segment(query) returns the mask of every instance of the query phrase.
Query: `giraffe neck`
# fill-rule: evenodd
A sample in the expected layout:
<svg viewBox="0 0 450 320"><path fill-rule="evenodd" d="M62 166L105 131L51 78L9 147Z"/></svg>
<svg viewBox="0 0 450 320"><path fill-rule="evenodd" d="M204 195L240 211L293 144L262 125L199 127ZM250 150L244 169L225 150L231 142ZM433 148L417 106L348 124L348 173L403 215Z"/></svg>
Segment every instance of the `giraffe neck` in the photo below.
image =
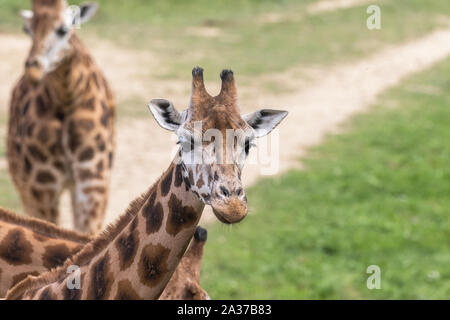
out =
<svg viewBox="0 0 450 320"><path fill-rule="evenodd" d="M131 204L127 212L122 215L114 225L83 248L81 252L65 263L62 267L35 278L30 277L20 283L8 293L7 299L17 299L24 298L43 299L48 298L59 299L155 299L159 297L181 259L194 233L204 207L204 205L191 190L189 181L183 177L183 168L172 163L170 167L156 183L145 193ZM68 289L68 282L72 280L66 270L72 265L80 267L81 285L80 290Z"/></svg>
<svg viewBox="0 0 450 320"><path fill-rule="evenodd" d="M37 94L42 96L44 101L55 107L55 112L68 112L73 107L80 104L79 102L83 100L87 93L94 88L101 88L104 84L99 82L103 78L96 75L99 71L95 63L91 57L87 49L78 37L74 34L69 41L72 49L70 54L61 63L55 70L47 74L43 80L37 86Z"/></svg>

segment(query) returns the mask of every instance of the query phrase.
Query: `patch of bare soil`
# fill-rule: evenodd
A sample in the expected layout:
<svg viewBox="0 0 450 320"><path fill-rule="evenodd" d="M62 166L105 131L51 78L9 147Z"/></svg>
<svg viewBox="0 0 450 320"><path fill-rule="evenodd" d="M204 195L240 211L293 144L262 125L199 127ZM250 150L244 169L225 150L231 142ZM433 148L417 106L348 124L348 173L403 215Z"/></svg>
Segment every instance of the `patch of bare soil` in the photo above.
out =
<svg viewBox="0 0 450 320"><path fill-rule="evenodd" d="M17 81L23 69L24 60L29 49L30 43L29 39L25 36L20 36L4 34L0 34L0 75L1 73L0 82L0 111L8 110L11 89L14 81Z"/></svg>
<svg viewBox="0 0 450 320"><path fill-rule="evenodd" d="M374 0L323 0L312 3L307 9L308 14L315 14L342 9L348 8L365 4L373 4Z"/></svg>
<svg viewBox="0 0 450 320"><path fill-rule="evenodd" d="M221 31L218 27L210 26L202 26L200 27L192 27L187 29L186 32L188 35L192 35L199 36L205 38L216 38L220 36L221 36L222 32Z"/></svg>
<svg viewBox="0 0 450 320"><path fill-rule="evenodd" d="M292 12L288 13L284 12L271 12L262 14L256 18L256 22L260 24L266 25L282 23L287 22L300 22L306 14L311 16L318 15L324 13L341 9L345 9L357 6L366 4L368 5L373 4L373 0L320 0L318 1L314 2L307 6L305 12Z"/></svg>

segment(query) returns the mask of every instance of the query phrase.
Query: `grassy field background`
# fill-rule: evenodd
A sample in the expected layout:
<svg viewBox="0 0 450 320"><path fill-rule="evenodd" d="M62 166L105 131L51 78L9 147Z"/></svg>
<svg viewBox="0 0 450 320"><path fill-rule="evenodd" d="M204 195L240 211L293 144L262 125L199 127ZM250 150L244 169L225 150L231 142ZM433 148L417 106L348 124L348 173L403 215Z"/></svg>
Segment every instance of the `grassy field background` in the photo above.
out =
<svg viewBox="0 0 450 320"><path fill-rule="evenodd" d="M316 299L442 299L450 297L450 197L450 111L449 80L450 64L449 60L431 70L416 76L384 94L369 113L357 117L348 123L346 133L329 137L324 144L314 149L304 161L306 170L289 172L278 178L265 180L250 189L247 194L254 214L249 216L240 224L230 229L220 225L210 227L202 274L202 283L212 298L287 299L297 298ZM378 265L381 269L381 290L368 290L366 268L370 265Z"/></svg>
<svg viewBox="0 0 450 320"><path fill-rule="evenodd" d="M295 66L308 69L315 65L328 65L340 62L347 62L391 44L407 41L425 34L436 28L450 25L450 2L443 0L377 0L382 10L382 30L374 33L365 27L367 17L365 5L318 14L309 14L306 9L314 0L220 0L216 1L200 0L183 1L179 0L134 0L120 1L100 0L100 9L96 17L82 28L82 32L89 36L106 38L125 46L143 50L151 50L161 62L157 68L153 65L148 74L153 77L189 79L191 67L199 64L205 68L207 77L215 77L223 67L232 66L234 71L242 76L255 76L269 73L286 71ZM31 7L28 0L0 0L0 31L17 32L21 30L17 12L21 9ZM71 4L78 4L84 1L70 1ZM273 82L268 88L278 88Z"/></svg>
<svg viewBox="0 0 450 320"><path fill-rule="evenodd" d="M450 199L450 145L449 78L450 60L416 76L381 96L372 111L348 122L345 133L330 137L303 160L305 170L291 171L280 177L265 180L247 191L253 214L240 224L230 228L219 224L208 227L209 235L202 273L202 285L213 299L274 298L353 299L446 298L450 297L450 225L449 221ZM271 76L283 72L295 72L298 78L308 79L309 71L317 67L323 68L353 61L392 45L418 38L436 29L450 26L450 0L377 0L382 9L382 30L373 33L365 28L366 14L364 5L320 14L308 14L307 8L314 0L226 0L218 1L202 0L132 0L122 1L100 0L100 12L79 32L90 44L101 38L131 50L152 52L159 63L151 68L141 66L148 75L149 86L156 80L188 80L192 66L199 65L205 68L207 78L215 79L222 68L231 67L239 76L240 89L256 82L267 91L297 90ZM18 10L31 7L29 0L0 0L0 33L20 33L21 25ZM20 205L6 170L0 168L0 205L19 210ZM380 265L382 290L367 290L366 285L366 267L373 264ZM137 118L141 112L130 112L142 103L135 97L120 97L119 116L121 121L125 111ZM0 112L2 135L6 117ZM4 157L4 143L0 147L0 157ZM69 1L74 5L83 1Z"/></svg>

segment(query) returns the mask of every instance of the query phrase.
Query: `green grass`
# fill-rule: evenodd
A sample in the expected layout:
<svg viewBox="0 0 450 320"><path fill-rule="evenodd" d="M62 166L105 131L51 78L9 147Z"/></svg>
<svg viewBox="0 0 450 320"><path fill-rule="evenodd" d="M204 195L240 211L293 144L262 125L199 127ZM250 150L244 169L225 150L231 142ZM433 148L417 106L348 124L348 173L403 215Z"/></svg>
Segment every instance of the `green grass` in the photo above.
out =
<svg viewBox="0 0 450 320"><path fill-rule="evenodd" d="M216 1L202 0L183 1L179 0L159 0L147 1L141 0L111 1L101 0L99 14L84 28L87 33L111 39L121 44L143 50L152 50L162 62L148 70L149 75L165 78L189 78L191 68L197 64L205 67L207 76L216 78L222 67L231 67L240 75L251 76L287 70L294 66L327 65L351 60L377 50L384 46L409 40L425 34L441 26L448 26L450 18L450 2L443 0L378 0L382 10L382 30L370 32L365 26L367 17L365 5L318 15L307 15L305 8L312 0L305 1L291 0L276 1L266 0L220 0ZM19 30L19 20L16 13L20 8L28 6L28 0L0 0L0 30ZM210 38L198 35L193 28L214 27L219 33L218 37ZM263 17L269 14L281 17L279 21L272 23L263 23ZM77 4L82 1L70 1Z"/></svg>
<svg viewBox="0 0 450 320"><path fill-rule="evenodd" d="M316 299L447 299L450 295L450 165L450 102L449 87L450 59L429 71L416 76L382 96L371 112L358 116L349 124L346 132L326 139L325 143L311 151L305 162L306 168L302 171L291 171L278 178L264 180L248 190L248 198L254 214L230 230L219 224L210 226L202 270L202 285L213 299L283 299L311 298ZM381 290L368 290L366 268L370 265L378 265L381 269Z"/></svg>
<svg viewBox="0 0 450 320"><path fill-rule="evenodd" d="M21 206L19 198L15 188L10 178L7 167L6 169L0 168L0 207L6 208L21 212ZM0 161L6 165L6 128L4 123L7 123L3 118L2 113L0 113L0 124L2 124L1 129L3 132L0 133Z"/></svg>
<svg viewBox="0 0 450 320"><path fill-rule="evenodd" d="M10 178L9 173L5 170L0 170L0 203L2 208L6 208L14 210L16 212L21 212L22 210L19 198L15 188Z"/></svg>

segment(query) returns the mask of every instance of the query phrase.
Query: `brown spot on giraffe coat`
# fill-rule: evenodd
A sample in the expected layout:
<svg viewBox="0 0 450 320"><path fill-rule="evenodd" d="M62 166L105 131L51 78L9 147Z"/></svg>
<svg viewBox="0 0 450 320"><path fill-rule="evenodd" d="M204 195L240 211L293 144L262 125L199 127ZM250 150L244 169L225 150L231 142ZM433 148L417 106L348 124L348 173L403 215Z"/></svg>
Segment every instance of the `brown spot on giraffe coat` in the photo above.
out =
<svg viewBox="0 0 450 320"><path fill-rule="evenodd" d="M161 196L165 197L169 192L172 184L173 170L173 169L167 172L161 183Z"/></svg>
<svg viewBox="0 0 450 320"><path fill-rule="evenodd" d="M87 119L83 118L78 120L77 121L77 127L78 127L84 131L86 133L87 133L94 129L94 121L90 119Z"/></svg>
<svg viewBox="0 0 450 320"><path fill-rule="evenodd" d="M29 153L31 157L35 160L39 162L46 162L48 158L40 148L35 145L29 145L28 148Z"/></svg>
<svg viewBox="0 0 450 320"><path fill-rule="evenodd" d="M91 268L89 271L90 277L90 282L87 295L87 299L92 300L101 300L107 298L109 295L113 281L113 276L110 270L110 257L108 252L106 252L103 257L98 260Z"/></svg>
<svg viewBox="0 0 450 320"><path fill-rule="evenodd" d="M0 257L2 258L12 265L19 265L28 264L32 262L31 255L33 251L30 241L26 240L23 231L18 228L10 230L5 238L0 242Z"/></svg>
<svg viewBox="0 0 450 320"><path fill-rule="evenodd" d="M155 245L149 244L143 248L141 255L139 259L138 270L139 277L142 283L143 284L150 287L155 287L162 281L164 276L168 271L167 261L171 250L165 247L160 244Z"/></svg>
<svg viewBox="0 0 450 320"><path fill-rule="evenodd" d="M56 300L56 296L55 295L50 287L46 287L42 292L39 297L39 300Z"/></svg>
<svg viewBox="0 0 450 320"><path fill-rule="evenodd" d="M142 210L143 215L146 220L146 230L147 234L155 233L159 230L162 224L164 214L162 204L159 202L155 204L155 201L157 193L156 190L154 190Z"/></svg>
<svg viewBox="0 0 450 320"><path fill-rule="evenodd" d="M82 247L80 246L74 250L70 250L68 246L64 244L59 244L55 245L50 245L45 247L45 251L42 257L43 264L47 269L51 269L63 264L64 261L75 252L79 250Z"/></svg>
<svg viewBox="0 0 450 320"><path fill-rule="evenodd" d="M200 190L204 184L203 176L201 174L197 182L197 186Z"/></svg>
<svg viewBox="0 0 450 320"><path fill-rule="evenodd" d="M82 141L83 139L82 134L77 128L75 121L71 121L69 124L68 131L68 145L71 152L73 153L82 145Z"/></svg>
<svg viewBox="0 0 450 320"><path fill-rule="evenodd" d="M27 100L27 101L24 105L24 106L22 110L22 116L25 116L27 113L29 109L31 100Z"/></svg>
<svg viewBox="0 0 450 320"><path fill-rule="evenodd" d="M108 127L109 125L111 115L110 111L107 107L106 103L103 101L101 102L102 110L102 115L100 120L102 125L105 127Z"/></svg>
<svg viewBox="0 0 450 320"><path fill-rule="evenodd" d="M79 155L78 159L80 162L92 160L94 156L94 150L91 148L93 147L85 147L87 148L83 149Z"/></svg>
<svg viewBox="0 0 450 320"><path fill-rule="evenodd" d="M93 111L95 110L95 99L93 98L91 98L89 99L83 103L81 103L81 107L85 109L87 109ZM79 77L82 79L82 76Z"/></svg>
<svg viewBox="0 0 450 320"><path fill-rule="evenodd" d="M33 187L31 189L31 193L35 200L40 201L41 200L43 196L43 192Z"/></svg>
<svg viewBox="0 0 450 320"><path fill-rule="evenodd" d="M170 234L175 236L177 234L183 229L194 225L198 218L198 214L196 210L190 206L183 206L182 201L177 198L173 193L170 198L168 203L169 211L169 215L166 224L166 231Z"/></svg>
<svg viewBox="0 0 450 320"><path fill-rule="evenodd" d="M118 251L119 258L120 262L120 268L122 271L130 267L133 262L136 255L139 244L139 234L135 227L136 225L134 221L129 230L122 235L116 240L115 244Z"/></svg>
<svg viewBox="0 0 450 320"><path fill-rule="evenodd" d="M42 184L46 184L55 182L56 180L55 176L54 176L51 172L42 170L38 172L36 177L36 181Z"/></svg>
<svg viewBox="0 0 450 320"><path fill-rule="evenodd" d="M37 112L38 116L41 117L45 115L47 113L48 109L48 108L42 97L43 96L38 96L36 100L36 104Z"/></svg>
<svg viewBox="0 0 450 320"><path fill-rule="evenodd" d="M180 187L183 181L182 167L181 164L177 164L176 166L175 173L174 186L176 187Z"/></svg>
<svg viewBox="0 0 450 320"><path fill-rule="evenodd" d="M48 141L50 137L49 136L49 131L48 127L44 125L39 131L37 137L37 139L43 144L44 144Z"/></svg>
<svg viewBox="0 0 450 320"><path fill-rule="evenodd" d="M29 175L32 169L32 165L28 157L26 156L24 156L24 166L25 172L27 176Z"/></svg>
<svg viewBox="0 0 450 320"><path fill-rule="evenodd" d="M117 300L142 300L142 299L136 292L133 288L131 282L127 279L125 279L118 282L118 287L117 292L115 298Z"/></svg>
<svg viewBox="0 0 450 320"><path fill-rule="evenodd" d="M102 137L101 134L97 134L95 138L96 145L98 149L98 150L102 152L106 150L106 146L105 142Z"/></svg>
<svg viewBox="0 0 450 320"><path fill-rule="evenodd" d="M81 298L82 293L81 289L74 288L70 289L70 288L66 286L63 292L64 292L63 298L65 299L63 300L80 300Z"/></svg>

